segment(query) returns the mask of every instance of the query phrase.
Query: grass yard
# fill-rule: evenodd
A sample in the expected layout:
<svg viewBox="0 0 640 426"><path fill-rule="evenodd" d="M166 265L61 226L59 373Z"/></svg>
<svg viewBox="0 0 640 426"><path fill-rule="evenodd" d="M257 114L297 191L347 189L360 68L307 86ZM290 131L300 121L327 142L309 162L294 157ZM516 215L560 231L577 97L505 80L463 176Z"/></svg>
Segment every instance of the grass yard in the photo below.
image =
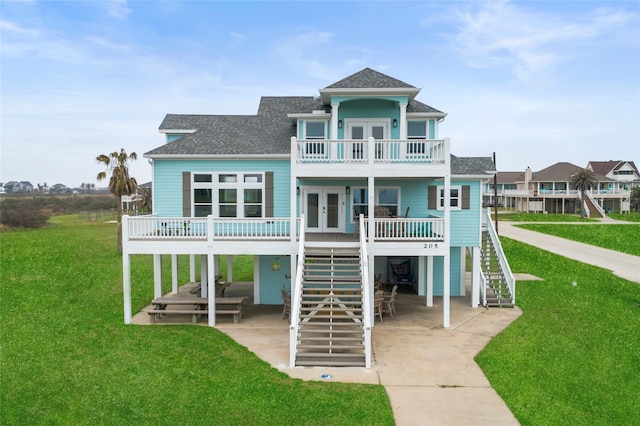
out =
<svg viewBox="0 0 640 426"><path fill-rule="evenodd" d="M393 415L385 389L381 386L293 380L269 365L216 329L192 325L159 327L123 325L121 259L116 250L116 225L96 222L81 222L74 216L53 217L50 226L37 230L20 230L2 233L0 324L2 328L0 362L0 416L3 425L43 424L76 425L116 424L265 425L297 424L314 425L394 424ZM133 256L132 261L132 304L135 313L153 298L153 264L151 256ZM168 281L162 284L169 290L171 273L167 270L163 275ZM179 281L188 282L186 262Z"/></svg>
<svg viewBox="0 0 640 426"><path fill-rule="evenodd" d="M612 213L606 215L609 217L618 220L626 221L631 222L640 222L640 212L632 212L630 213L623 214L617 213Z"/></svg>
<svg viewBox="0 0 640 426"><path fill-rule="evenodd" d="M556 236L630 254L640 256L640 225L632 224L625 225L609 224L571 225L549 224L523 224L518 226L522 228L542 233Z"/></svg>
<svg viewBox="0 0 640 426"><path fill-rule="evenodd" d="M524 213L500 213L498 216L499 221L535 222L597 222L597 219L586 218L582 218L578 215L564 214L546 214Z"/></svg>
<svg viewBox="0 0 640 426"><path fill-rule="evenodd" d="M638 394L640 387L640 285L619 278L605 270L554 255L548 252L505 238L501 240L513 271L531 273L544 279L544 281L518 281L517 304L523 309L523 315L489 343L476 359L493 386L522 424L533 425L625 425L638 424L640 413Z"/></svg>

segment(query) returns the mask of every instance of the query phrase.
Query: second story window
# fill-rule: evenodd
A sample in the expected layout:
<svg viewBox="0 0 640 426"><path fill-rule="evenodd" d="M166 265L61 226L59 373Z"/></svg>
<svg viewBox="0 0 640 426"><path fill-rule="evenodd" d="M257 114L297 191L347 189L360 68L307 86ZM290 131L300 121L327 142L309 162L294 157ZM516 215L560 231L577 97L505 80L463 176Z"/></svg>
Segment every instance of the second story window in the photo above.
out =
<svg viewBox="0 0 640 426"><path fill-rule="evenodd" d="M326 123L323 121L307 121L305 124L305 140L314 139L325 140L326 131ZM312 142L307 142L305 148L305 153L308 155L320 156L324 156L325 152L325 143L319 142L318 143Z"/></svg>
<svg viewBox="0 0 640 426"><path fill-rule="evenodd" d="M307 139L325 139L325 121L307 121L305 128L306 128L305 137Z"/></svg>
<svg viewBox="0 0 640 426"><path fill-rule="evenodd" d="M407 126L407 139L427 139L427 122L424 120L420 121L408 121ZM426 154L426 147L424 142L409 142L407 148L408 154Z"/></svg>

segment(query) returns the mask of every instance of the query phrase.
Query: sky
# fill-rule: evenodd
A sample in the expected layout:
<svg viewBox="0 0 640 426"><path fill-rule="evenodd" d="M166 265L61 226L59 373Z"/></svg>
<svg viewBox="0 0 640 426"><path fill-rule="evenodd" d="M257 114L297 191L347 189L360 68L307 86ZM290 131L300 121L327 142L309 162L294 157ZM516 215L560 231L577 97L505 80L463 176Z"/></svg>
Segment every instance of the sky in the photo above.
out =
<svg viewBox="0 0 640 426"><path fill-rule="evenodd" d="M96 1L0 0L0 183L15 180L79 187L83 182L106 186L95 178L104 168L95 161L96 156L124 149L138 154L138 160L130 163L130 172L140 184L151 181L151 167L143 154L165 143L158 127L166 114L256 114L260 96L317 96L320 89L368 67L422 89L416 99L448 114L439 127L439 137L451 137L452 153L458 156L492 156L495 151L499 171L540 170L558 162L569 162L585 168L589 161L628 160L640 165L640 1L294 1Z"/></svg>

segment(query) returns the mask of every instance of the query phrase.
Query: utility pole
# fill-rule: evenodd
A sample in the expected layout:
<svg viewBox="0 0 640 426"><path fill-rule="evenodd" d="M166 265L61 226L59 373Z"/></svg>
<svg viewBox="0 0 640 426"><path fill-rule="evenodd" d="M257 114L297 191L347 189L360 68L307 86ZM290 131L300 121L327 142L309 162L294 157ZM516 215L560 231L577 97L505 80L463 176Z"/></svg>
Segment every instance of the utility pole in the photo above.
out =
<svg viewBox="0 0 640 426"><path fill-rule="evenodd" d="M498 202L497 181L497 174L498 172L496 162L496 154L497 153L493 152L493 159L495 170L496 171L494 175L494 200L493 204L494 206L495 224L495 228L497 234L498 232Z"/></svg>

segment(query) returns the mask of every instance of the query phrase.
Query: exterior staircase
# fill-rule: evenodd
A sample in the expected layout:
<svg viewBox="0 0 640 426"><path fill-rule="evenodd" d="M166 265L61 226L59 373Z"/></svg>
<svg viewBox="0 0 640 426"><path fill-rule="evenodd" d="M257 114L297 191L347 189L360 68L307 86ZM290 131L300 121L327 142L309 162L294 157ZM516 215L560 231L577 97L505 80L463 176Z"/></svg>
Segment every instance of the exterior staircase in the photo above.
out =
<svg viewBox="0 0 640 426"><path fill-rule="evenodd" d="M293 320L298 320L298 327L295 358L295 366L366 366L365 353L365 336L363 323L363 293L359 250L352 248L337 249L333 248L306 248L302 276L300 312L293 312Z"/></svg>
<svg viewBox="0 0 640 426"><path fill-rule="evenodd" d="M586 207L587 212L588 212L587 216L593 218L601 218L605 217L605 212L599 204L593 197L589 191L586 191L584 200ZM577 195L580 197L580 194Z"/></svg>
<svg viewBox="0 0 640 426"><path fill-rule="evenodd" d="M498 252L492 238L491 238L488 230L483 229L482 235L481 258L481 265L482 273L485 279L486 307L514 307L514 296L509 287L506 274L499 259Z"/></svg>

